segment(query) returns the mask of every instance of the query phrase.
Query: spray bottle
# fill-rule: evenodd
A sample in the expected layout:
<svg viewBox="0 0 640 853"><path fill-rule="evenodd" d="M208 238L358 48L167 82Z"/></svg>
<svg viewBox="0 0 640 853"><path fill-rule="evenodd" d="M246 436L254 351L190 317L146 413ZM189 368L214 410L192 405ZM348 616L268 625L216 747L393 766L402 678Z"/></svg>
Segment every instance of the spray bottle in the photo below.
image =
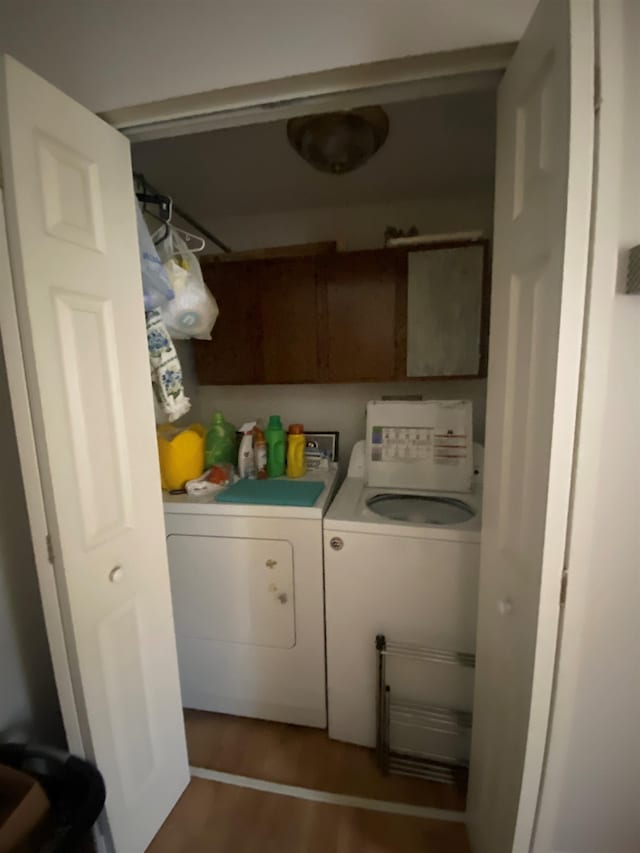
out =
<svg viewBox="0 0 640 853"><path fill-rule="evenodd" d="M238 459L238 474L241 479L255 479L256 473L253 442L254 438L253 432L257 422L249 422L242 425L240 429L242 436L239 448Z"/></svg>

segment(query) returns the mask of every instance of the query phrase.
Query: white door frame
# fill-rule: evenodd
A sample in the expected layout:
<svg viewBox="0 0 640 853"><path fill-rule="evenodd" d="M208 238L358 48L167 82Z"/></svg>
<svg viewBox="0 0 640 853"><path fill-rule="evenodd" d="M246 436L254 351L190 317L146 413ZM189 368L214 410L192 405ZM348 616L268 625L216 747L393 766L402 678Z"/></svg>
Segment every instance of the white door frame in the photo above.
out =
<svg viewBox="0 0 640 853"><path fill-rule="evenodd" d="M135 142L286 119L304 112L308 114L483 89L495 89L516 47L511 43L431 54L426 54L341 68L182 96L101 113L102 118Z"/></svg>

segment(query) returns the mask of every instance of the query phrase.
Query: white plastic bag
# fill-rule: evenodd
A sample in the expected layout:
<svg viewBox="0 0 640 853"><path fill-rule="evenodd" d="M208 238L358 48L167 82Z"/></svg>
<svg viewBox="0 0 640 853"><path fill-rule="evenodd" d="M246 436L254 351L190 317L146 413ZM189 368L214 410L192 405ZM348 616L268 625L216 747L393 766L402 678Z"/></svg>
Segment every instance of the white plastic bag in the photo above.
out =
<svg viewBox="0 0 640 853"><path fill-rule="evenodd" d="M215 299L205 285L199 263L195 254L189 250L186 243L173 228L171 234L163 251L168 255L165 266L175 298L161 307L162 317L171 336L175 339L184 339L195 338L203 340L211 340L211 331L219 314L219 310Z"/></svg>
<svg viewBox="0 0 640 853"><path fill-rule="evenodd" d="M144 299L144 309L148 312L163 305L174 297L174 293L171 287L169 277L154 245L144 218L140 205L136 202L137 228Z"/></svg>

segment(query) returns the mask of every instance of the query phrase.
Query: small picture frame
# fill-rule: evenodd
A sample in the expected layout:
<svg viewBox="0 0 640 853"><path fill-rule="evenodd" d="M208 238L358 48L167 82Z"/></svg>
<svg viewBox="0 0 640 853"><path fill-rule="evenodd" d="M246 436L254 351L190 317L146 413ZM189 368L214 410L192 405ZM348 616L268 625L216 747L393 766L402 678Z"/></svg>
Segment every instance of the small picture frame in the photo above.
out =
<svg viewBox="0 0 640 853"><path fill-rule="evenodd" d="M305 453L312 455L321 454L326 456L330 462L339 462L339 431L320 431L322 432L305 431Z"/></svg>

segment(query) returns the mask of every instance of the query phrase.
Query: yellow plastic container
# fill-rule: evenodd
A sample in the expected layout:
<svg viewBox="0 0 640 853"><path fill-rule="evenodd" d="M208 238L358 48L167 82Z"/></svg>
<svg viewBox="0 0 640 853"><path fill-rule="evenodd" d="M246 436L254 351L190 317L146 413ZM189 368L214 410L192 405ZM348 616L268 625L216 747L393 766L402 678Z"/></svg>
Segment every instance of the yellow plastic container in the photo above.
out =
<svg viewBox="0 0 640 853"><path fill-rule="evenodd" d="M157 440L161 474L162 488L166 490L182 489L186 481L197 478L204 472L204 442L205 430L201 424L196 423L184 428L178 428L170 424L164 424L157 426Z"/></svg>
<svg viewBox="0 0 640 853"><path fill-rule="evenodd" d="M291 424L288 432L287 455L287 476L291 478L297 478L302 476L306 473L306 468L304 452L306 442L304 434L304 428L302 424Z"/></svg>

